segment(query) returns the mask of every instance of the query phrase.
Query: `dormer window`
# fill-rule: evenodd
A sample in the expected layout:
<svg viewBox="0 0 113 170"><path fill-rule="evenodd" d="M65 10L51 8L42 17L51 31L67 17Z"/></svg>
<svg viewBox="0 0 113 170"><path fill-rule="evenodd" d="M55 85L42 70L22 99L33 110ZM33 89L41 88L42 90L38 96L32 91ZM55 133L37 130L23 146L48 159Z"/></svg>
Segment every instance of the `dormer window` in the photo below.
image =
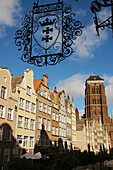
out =
<svg viewBox="0 0 113 170"><path fill-rule="evenodd" d="M31 89L28 85L27 88L27 95L31 95Z"/></svg>

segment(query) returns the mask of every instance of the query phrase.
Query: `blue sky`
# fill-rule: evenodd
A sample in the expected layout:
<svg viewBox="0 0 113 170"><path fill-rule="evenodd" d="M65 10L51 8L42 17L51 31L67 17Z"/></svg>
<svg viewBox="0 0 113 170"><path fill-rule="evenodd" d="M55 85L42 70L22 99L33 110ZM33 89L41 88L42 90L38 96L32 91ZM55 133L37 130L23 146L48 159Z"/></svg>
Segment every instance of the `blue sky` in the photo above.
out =
<svg viewBox="0 0 113 170"><path fill-rule="evenodd" d="M96 32L93 23L93 19L94 15L90 12L90 5L93 0L80 0L77 2L74 0L64 0L64 3L71 4L73 11L76 15L76 20L81 21L84 26L83 33L75 42L76 45L74 47L75 52L68 58L59 64L52 66L43 67L39 68L33 65L30 65L21 61L19 58L21 54L16 47L14 39L16 30L21 29L21 24L24 18L25 13L28 13L32 9L33 3L37 0L0 0L0 65L3 67L8 67L12 74L15 76L23 75L25 69L30 68L34 70L35 79L39 79L42 78L43 74L48 74L49 78L48 79L50 90L53 90L56 85L58 90L64 89L71 97L73 96L75 100L75 107L77 106L81 114L85 107L84 102L84 98L85 90L84 92L85 85L85 81L91 74L98 75L104 79L105 84L106 88L107 102L109 106L109 115L111 114L111 110L113 107L113 52L112 54L113 47L113 43L112 32L110 29L106 29L100 32L100 37L96 37ZM110 15L110 9L105 9L98 15L103 19ZM49 3L49 0L39 0L39 5ZM50 2L57 2L57 0L53 0Z"/></svg>

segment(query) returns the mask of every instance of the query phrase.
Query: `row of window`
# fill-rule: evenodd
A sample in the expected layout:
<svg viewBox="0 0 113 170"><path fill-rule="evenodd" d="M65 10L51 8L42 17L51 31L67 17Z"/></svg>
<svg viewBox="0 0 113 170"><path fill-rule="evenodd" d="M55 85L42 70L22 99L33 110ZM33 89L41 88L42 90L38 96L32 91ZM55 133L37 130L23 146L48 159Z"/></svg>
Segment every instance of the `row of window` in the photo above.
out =
<svg viewBox="0 0 113 170"><path fill-rule="evenodd" d="M92 87L92 94L100 94L100 87Z"/></svg>
<svg viewBox="0 0 113 170"><path fill-rule="evenodd" d="M66 116L59 114L59 121L64 122L62 123L66 123Z"/></svg>
<svg viewBox="0 0 113 170"><path fill-rule="evenodd" d="M97 99L97 103L95 98L92 99L92 100L92 104L100 104L100 99Z"/></svg>
<svg viewBox="0 0 113 170"><path fill-rule="evenodd" d="M50 128L51 122L50 120L43 118L42 120L42 117L38 117L38 127L37 128L41 130L42 128L42 123L44 127L44 130L46 130L50 132ZM42 121L43 119L43 123Z"/></svg>
<svg viewBox="0 0 113 170"><path fill-rule="evenodd" d="M8 108L7 119L9 120L13 120L13 114L14 110L10 108ZM0 105L0 118L5 118L5 106Z"/></svg>
<svg viewBox="0 0 113 170"><path fill-rule="evenodd" d="M23 128L23 123L24 123L24 127L25 129L29 129L30 128L30 130L35 130L35 120L32 119L30 119L26 117L24 118L23 116L21 116L20 115L18 116L18 126L19 128ZM29 127L30 124L30 127ZM23 121L25 121L23 122ZM24 119L24 120L23 120Z"/></svg>
<svg viewBox="0 0 113 170"><path fill-rule="evenodd" d="M66 129L60 128L59 129L59 136L67 137L66 136Z"/></svg>
<svg viewBox="0 0 113 170"><path fill-rule="evenodd" d="M26 109L25 107L26 111L30 112L30 104L31 106L31 112L34 113L36 112L36 104L32 103L29 102L31 101L26 100ZM19 108L24 110L25 100L22 98L20 98Z"/></svg>
<svg viewBox="0 0 113 170"><path fill-rule="evenodd" d="M6 99L7 99L7 88L3 86L1 86L1 98ZM27 94L30 95L31 95L31 88L27 86Z"/></svg>
<svg viewBox="0 0 113 170"><path fill-rule="evenodd" d="M58 127L56 127L52 126L52 133L53 135L57 135L58 137Z"/></svg>
<svg viewBox="0 0 113 170"><path fill-rule="evenodd" d="M46 106L48 105L39 101L38 106L38 110L42 112L43 111L45 113L49 113L47 114L51 115L51 107L50 106ZM47 110L47 108L48 108L48 109Z"/></svg>
<svg viewBox="0 0 113 170"><path fill-rule="evenodd" d="M45 89L44 92L40 91L39 94L40 95L48 99L49 101L50 99L50 95L47 95L47 91Z"/></svg>
<svg viewBox="0 0 113 170"><path fill-rule="evenodd" d="M34 137L29 136L31 137L25 136L23 136L23 141L22 139L22 135L17 135L17 140L20 146L22 145L22 140L23 142L23 147L28 147L28 137L29 139L29 147L33 148L34 146Z"/></svg>
<svg viewBox="0 0 113 170"><path fill-rule="evenodd" d="M60 121L58 119L58 114L53 112L52 113L52 120Z"/></svg>

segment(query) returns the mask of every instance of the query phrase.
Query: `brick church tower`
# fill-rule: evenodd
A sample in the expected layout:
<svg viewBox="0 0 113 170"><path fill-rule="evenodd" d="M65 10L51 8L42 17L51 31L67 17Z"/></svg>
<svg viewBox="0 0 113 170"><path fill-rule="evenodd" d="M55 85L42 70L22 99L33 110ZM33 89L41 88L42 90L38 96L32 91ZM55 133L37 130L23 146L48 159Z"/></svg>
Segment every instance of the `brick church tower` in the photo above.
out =
<svg viewBox="0 0 113 170"><path fill-rule="evenodd" d="M105 90L104 81L105 80L101 78L97 75L98 76L92 76L92 75L86 80L85 97L85 117L87 118L96 119L98 120L99 115L101 115L102 123L104 124L109 123L108 110L106 99Z"/></svg>

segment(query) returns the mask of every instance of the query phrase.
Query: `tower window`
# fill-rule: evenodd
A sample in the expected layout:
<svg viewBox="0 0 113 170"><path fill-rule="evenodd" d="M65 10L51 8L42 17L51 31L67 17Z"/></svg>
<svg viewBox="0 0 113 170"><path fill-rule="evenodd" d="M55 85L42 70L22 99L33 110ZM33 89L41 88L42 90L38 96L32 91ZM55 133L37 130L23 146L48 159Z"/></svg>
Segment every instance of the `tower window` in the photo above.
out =
<svg viewBox="0 0 113 170"><path fill-rule="evenodd" d="M92 94L95 94L95 87L92 87Z"/></svg>

